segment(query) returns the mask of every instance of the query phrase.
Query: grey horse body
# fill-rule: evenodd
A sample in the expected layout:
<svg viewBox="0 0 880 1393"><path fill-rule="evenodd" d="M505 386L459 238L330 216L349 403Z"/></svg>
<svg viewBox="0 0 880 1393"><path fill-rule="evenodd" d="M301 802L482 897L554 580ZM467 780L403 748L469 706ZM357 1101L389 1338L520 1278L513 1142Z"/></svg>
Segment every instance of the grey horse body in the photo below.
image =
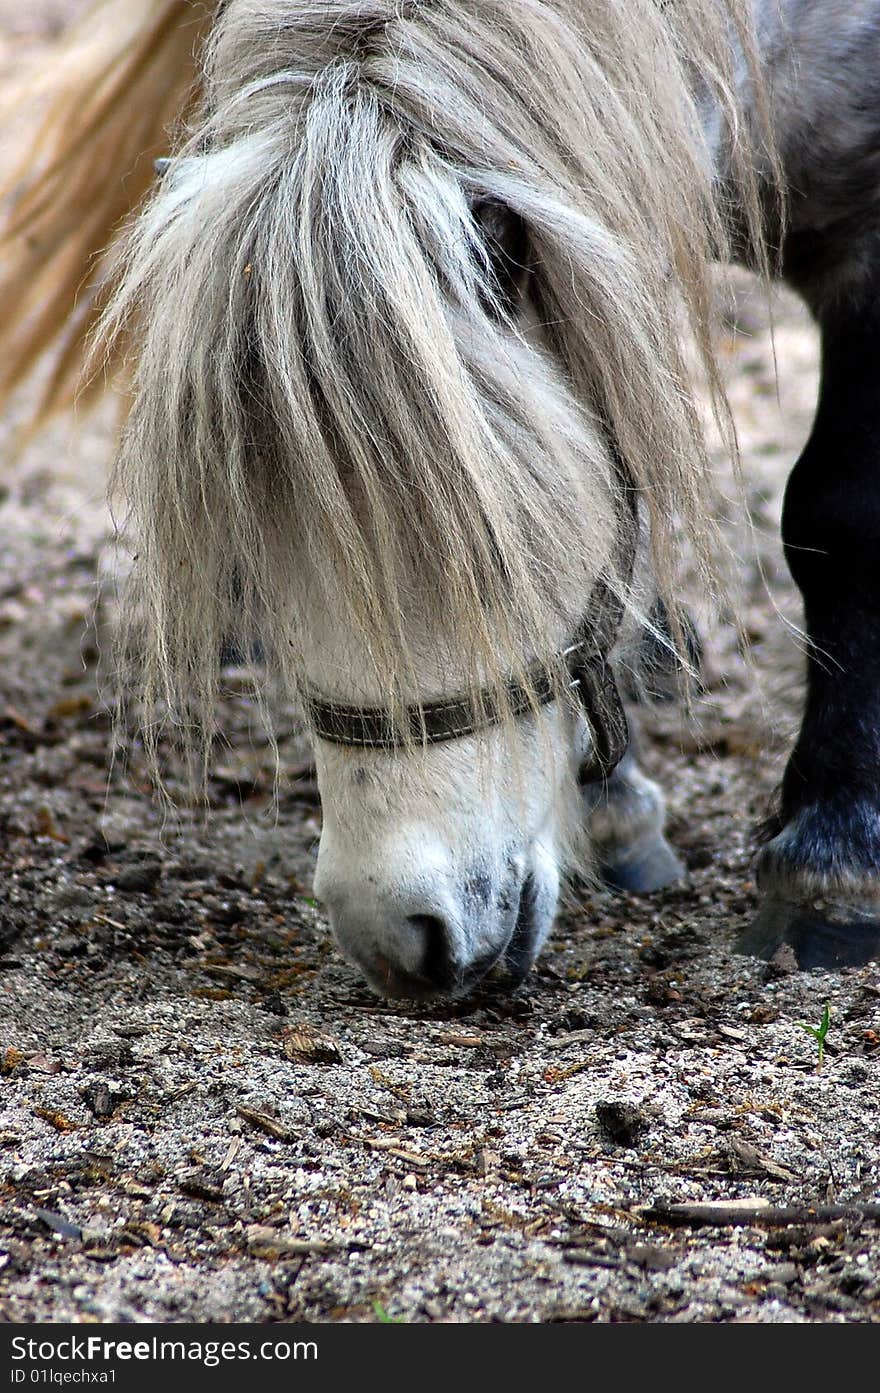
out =
<svg viewBox="0 0 880 1393"><path fill-rule="evenodd" d="M764 98L787 194L785 235L771 225L770 239L782 240L781 271L817 313L827 299L857 287L874 269L880 232L880 0L759 0L757 11ZM741 76L753 130L760 130L762 119L743 64ZM768 211L774 207L769 164L764 163ZM729 178L722 152L718 152L721 185ZM707 114L710 132L717 119L711 112Z"/></svg>
<svg viewBox="0 0 880 1393"><path fill-rule="evenodd" d="M763 897L756 920L740 939L743 950L768 956L788 942L804 966L860 962L880 952L880 515L880 70L880 0L759 0L756 10L761 101L744 57L738 67L742 111L752 130L769 265L801 295L818 322L822 337L822 382L813 431L787 485L782 530L788 566L803 595L807 635L807 700L801 732L785 773L777 812L768 822L757 874ZM632 758L608 784L604 805L592 814L591 826L605 878L626 888L649 889L677 875L662 833L662 796L656 785L640 780ZM759 261L739 195L722 108L705 92L699 105L733 257L749 266Z"/></svg>
<svg viewBox="0 0 880 1393"><path fill-rule="evenodd" d="M801 729L782 781L778 810L767 826L768 841L757 863L762 900L756 920L742 938L742 948L768 956L786 942L804 966L858 963L880 954L880 426L880 5L872 0L771 0L760 8L760 44L768 110L785 190L785 223L777 222L768 192L768 239L775 247L780 275L801 295L818 321L822 344L821 385L811 435L789 477L783 508L782 533L788 567L802 594L807 635L807 693ZM719 165L720 186L730 181L722 160ZM749 115L756 128L760 116L754 103Z"/></svg>

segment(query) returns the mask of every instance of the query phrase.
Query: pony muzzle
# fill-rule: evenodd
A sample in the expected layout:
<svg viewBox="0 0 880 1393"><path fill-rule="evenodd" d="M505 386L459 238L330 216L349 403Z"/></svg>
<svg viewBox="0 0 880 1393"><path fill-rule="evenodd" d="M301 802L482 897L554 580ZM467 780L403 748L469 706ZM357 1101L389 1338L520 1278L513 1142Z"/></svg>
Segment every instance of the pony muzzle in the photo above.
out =
<svg viewBox="0 0 880 1393"><path fill-rule="evenodd" d="M333 882L332 875L318 874L315 891L323 900L339 951L363 973L372 988L382 996L415 999L464 997L497 967L511 987L525 979L553 922L558 896L558 873L553 862L549 868L508 868L503 880L496 880L489 892L474 893L474 884L486 885L488 877L477 875L465 877L457 894L445 887L437 893L407 894L392 886L379 887L374 876L366 877L360 894Z"/></svg>

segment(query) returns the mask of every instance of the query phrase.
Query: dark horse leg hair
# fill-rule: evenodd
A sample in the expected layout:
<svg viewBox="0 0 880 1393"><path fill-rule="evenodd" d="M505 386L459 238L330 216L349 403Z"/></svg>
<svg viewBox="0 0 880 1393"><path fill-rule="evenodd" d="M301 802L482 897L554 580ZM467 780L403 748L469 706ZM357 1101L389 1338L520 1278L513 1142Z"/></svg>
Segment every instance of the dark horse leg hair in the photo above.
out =
<svg viewBox="0 0 880 1393"><path fill-rule="evenodd" d="M808 637L806 703L800 732L785 772L772 837L761 853L757 873L762 902L756 919L740 938L740 950L769 958L782 944L790 944L801 968L859 965L880 954L880 307L880 272L858 292L836 297L818 311L822 334L822 368L819 401L811 436L788 481L783 512L783 537L789 569L803 596Z"/></svg>

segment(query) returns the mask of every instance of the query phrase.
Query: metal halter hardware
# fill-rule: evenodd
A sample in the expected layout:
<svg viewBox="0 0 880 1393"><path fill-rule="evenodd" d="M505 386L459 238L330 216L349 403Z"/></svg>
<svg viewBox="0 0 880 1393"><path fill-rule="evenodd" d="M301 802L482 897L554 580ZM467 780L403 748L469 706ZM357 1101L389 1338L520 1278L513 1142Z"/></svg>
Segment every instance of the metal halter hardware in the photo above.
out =
<svg viewBox="0 0 880 1393"><path fill-rule="evenodd" d="M624 756L630 736L624 706L607 657L622 618L621 600L602 579L594 586L590 617L583 621L573 643L561 652L553 665L534 664L528 668L526 682L509 681L502 702L488 689L474 698L461 696L406 706L402 714L405 727L394 721L387 709L341 705L309 692L304 697L313 733L325 741L343 746L392 752L403 749L409 744L438 744L474 734L499 722L505 716L519 717L554 700L559 695L559 668L567 669L570 689L576 689L592 736L591 752L579 770L579 782L586 783L606 779Z"/></svg>

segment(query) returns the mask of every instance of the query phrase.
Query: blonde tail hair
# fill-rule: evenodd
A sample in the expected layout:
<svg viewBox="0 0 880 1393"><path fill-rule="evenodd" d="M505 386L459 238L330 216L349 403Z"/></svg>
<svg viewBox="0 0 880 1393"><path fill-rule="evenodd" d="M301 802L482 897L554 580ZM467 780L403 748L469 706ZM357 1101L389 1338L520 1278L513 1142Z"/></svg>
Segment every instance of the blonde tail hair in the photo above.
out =
<svg viewBox="0 0 880 1393"><path fill-rule="evenodd" d="M0 406L27 377L47 349L56 352L30 424L34 429L50 415L100 391L104 373L84 372L89 342L108 297L106 254L142 203L154 177L154 159L167 153L172 129L186 118L198 96L199 53L216 13L211 0L101 0L55 47L17 80L5 103L18 114L24 104L42 111L22 151L19 141L14 166L0 181Z"/></svg>

